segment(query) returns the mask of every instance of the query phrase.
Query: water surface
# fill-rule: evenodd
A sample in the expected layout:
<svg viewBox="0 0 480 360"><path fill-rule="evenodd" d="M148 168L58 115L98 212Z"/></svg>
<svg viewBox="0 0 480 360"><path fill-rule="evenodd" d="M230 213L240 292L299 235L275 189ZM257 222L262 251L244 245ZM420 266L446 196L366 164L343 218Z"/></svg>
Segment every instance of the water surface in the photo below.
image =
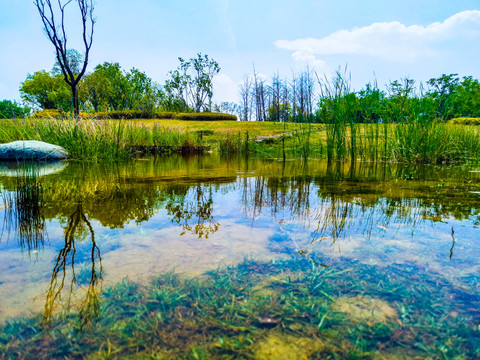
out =
<svg viewBox="0 0 480 360"><path fill-rule="evenodd" d="M473 358L479 356L479 277L480 173L476 167L421 167L367 163L329 163L318 160L305 162L213 157L171 157L141 160L124 164L55 164L40 168L4 165L0 169L3 203L0 216L4 226L0 243L0 320L4 325L0 339L0 355L33 358L32 351L46 358L92 358L114 351L120 358L140 354L147 358L278 358L279 354L285 358Z"/></svg>

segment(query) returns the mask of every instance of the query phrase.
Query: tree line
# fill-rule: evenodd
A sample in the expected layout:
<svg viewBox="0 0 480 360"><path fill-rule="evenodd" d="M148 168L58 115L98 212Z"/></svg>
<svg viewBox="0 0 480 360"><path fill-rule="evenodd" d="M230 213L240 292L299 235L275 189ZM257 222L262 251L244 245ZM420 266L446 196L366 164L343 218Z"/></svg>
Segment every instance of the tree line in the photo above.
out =
<svg viewBox="0 0 480 360"><path fill-rule="evenodd" d="M119 63L105 62L96 66L93 71L84 75L77 85L77 97L84 110L97 112L101 111L138 110L150 112L161 111L184 112L193 112L210 111L212 107L213 86L212 79L220 70L218 63L206 55L199 53L196 57L188 60L179 57L180 64L177 69L169 72L169 77L163 86L153 81L146 73L133 67L130 71L123 70ZM20 88L21 98L25 103L34 108L63 110L70 111L75 105L72 101L72 93L69 85L65 80L57 61L50 72L43 70L27 76ZM77 68L77 64L81 64L82 55L74 50L68 50L69 67L75 72Z"/></svg>
<svg viewBox="0 0 480 360"><path fill-rule="evenodd" d="M341 115L358 123L393 121L394 122L422 118L448 120L455 117L480 117L480 81L470 76L460 77L456 74L444 74L437 78L433 78L424 83L417 84L415 80L408 78L392 81L386 85L386 90L381 90L376 83L368 83L359 91L352 90L349 75L345 72L337 71L331 78L323 77L308 68L301 73L293 73L288 77L283 77L276 73L269 79L253 70L253 73L244 76L239 86L239 104L223 104L223 110L235 112L242 121L311 122L330 123L338 117L340 109L350 113ZM339 105L349 104L347 108Z"/></svg>

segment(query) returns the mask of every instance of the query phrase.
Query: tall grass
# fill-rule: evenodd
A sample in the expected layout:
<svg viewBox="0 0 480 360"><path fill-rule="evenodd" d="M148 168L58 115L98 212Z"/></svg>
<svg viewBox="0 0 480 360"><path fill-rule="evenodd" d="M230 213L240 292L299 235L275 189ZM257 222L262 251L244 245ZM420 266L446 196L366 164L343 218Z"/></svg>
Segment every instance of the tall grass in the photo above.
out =
<svg viewBox="0 0 480 360"><path fill-rule="evenodd" d="M131 158L134 153L140 151L151 148L156 148L156 152L181 150L185 148L195 148L201 146L201 141L197 135L187 130L165 127L158 124L148 127L143 124L119 121L112 122L102 121L98 122L86 121L75 122L49 119L51 120L7 121L3 122L0 128L0 143L18 140L39 140L55 144L64 147L68 152L71 159L94 160L119 160Z"/></svg>
<svg viewBox="0 0 480 360"><path fill-rule="evenodd" d="M324 128L308 119L293 126L284 125L283 134L278 133L278 129L269 130L273 135L256 138L254 129L258 132L258 123L235 132L235 127L222 128L208 136L201 136L206 130L197 131L194 126L186 128L167 126L157 122L91 121L70 122L51 119L9 120L0 122L0 143L18 140L40 140L63 146L69 153L71 159L100 161L125 160L135 156L168 152L197 153L205 150L210 146L219 153L261 154L300 157L304 159L325 156L332 161L341 160L382 161L436 163L462 162L480 159L480 128L441 122L432 117L425 116L422 105L413 101L407 102L411 108L407 109L401 95L396 103L389 102L389 108L377 108L372 116L358 116L365 113L361 99L352 95L348 81L338 73L337 78L325 85L316 116L316 120L325 124Z"/></svg>
<svg viewBox="0 0 480 360"><path fill-rule="evenodd" d="M361 97L356 96L350 89L350 79L338 71L331 80L319 80L322 92L317 113L317 120L326 124L326 155L329 160L391 161L415 163L432 163L436 164L480 159L480 132L474 128L440 122L435 117L435 112L429 108L430 104L425 103L421 94L416 94L411 80L405 79L403 83L395 82L392 86L392 94L388 106L368 110L378 118L366 117L359 118L359 114L366 114ZM375 87L368 90L374 92L379 90Z"/></svg>

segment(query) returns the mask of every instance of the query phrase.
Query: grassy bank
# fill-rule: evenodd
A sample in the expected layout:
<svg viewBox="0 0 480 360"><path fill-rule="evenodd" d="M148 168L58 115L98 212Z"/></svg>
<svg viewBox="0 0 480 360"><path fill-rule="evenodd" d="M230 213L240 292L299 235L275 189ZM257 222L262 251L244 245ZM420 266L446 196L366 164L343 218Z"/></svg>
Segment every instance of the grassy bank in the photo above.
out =
<svg viewBox="0 0 480 360"><path fill-rule="evenodd" d="M115 120L101 121L83 120L78 123L66 120L38 119L28 120L5 120L0 123L0 143L18 140L40 140L63 146L69 153L72 159L95 160L120 160L142 155L166 152L200 152L210 150L222 153L248 153L277 158L288 157L327 157L333 160L357 159L367 161L389 161L419 163L443 163L473 161L480 159L480 132L478 127L435 122L423 123L418 121L395 123L365 124L349 123L345 121L326 125L320 124L260 122L208 121L186 121L173 119L131 120Z"/></svg>

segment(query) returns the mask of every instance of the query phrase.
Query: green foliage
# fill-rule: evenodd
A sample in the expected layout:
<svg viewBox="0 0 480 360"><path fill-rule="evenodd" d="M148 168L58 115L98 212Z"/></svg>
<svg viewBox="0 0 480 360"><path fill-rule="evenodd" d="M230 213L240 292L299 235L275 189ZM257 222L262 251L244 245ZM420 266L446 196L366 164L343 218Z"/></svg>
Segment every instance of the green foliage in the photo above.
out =
<svg viewBox="0 0 480 360"><path fill-rule="evenodd" d="M454 109L454 117L480 117L480 82L476 79L471 76L463 77L463 81L457 87L455 95L452 101Z"/></svg>
<svg viewBox="0 0 480 360"><path fill-rule="evenodd" d="M129 72L123 71L118 63L110 63L106 62L97 66L93 72L85 76L84 83L86 90L86 101L97 111L138 110L152 112L157 105L158 99L163 96L157 85L143 72L134 68Z"/></svg>
<svg viewBox="0 0 480 360"><path fill-rule="evenodd" d="M450 124L461 125L477 126L480 125L480 118L454 118L449 121Z"/></svg>
<svg viewBox="0 0 480 360"><path fill-rule="evenodd" d="M44 109L61 109L67 112L71 107L71 103L72 95L70 87L66 83L61 75L52 75L44 71L38 71L32 75L28 75L26 80L21 84L20 93L23 101L24 101L32 107ZM82 92L80 88L80 96L82 97Z"/></svg>
<svg viewBox="0 0 480 360"><path fill-rule="evenodd" d="M100 112L93 114L94 118L99 119L149 119L153 118L152 113L147 111L133 110L119 110L117 111L110 111Z"/></svg>
<svg viewBox="0 0 480 360"><path fill-rule="evenodd" d="M49 110L43 110L35 112L31 117L37 119L54 119L61 120L68 119L72 116L71 111L67 111L51 109L47 109ZM79 116L80 119L90 119L90 115L86 112L80 112L78 116Z"/></svg>
<svg viewBox="0 0 480 360"><path fill-rule="evenodd" d="M207 121L213 121L224 120L237 121L237 117L234 115L229 114L217 113L201 112L203 113L180 113L174 114L174 118L184 120Z"/></svg>
<svg viewBox="0 0 480 360"><path fill-rule="evenodd" d="M4 100L0 101L0 118L9 119L20 118L24 118L28 116L31 111L31 109L27 107L23 107L19 105L14 101L7 100Z"/></svg>
<svg viewBox="0 0 480 360"><path fill-rule="evenodd" d="M433 78L427 81L427 83L432 89L427 95L433 99L436 109L436 115L442 119L446 119L451 118L454 114L455 110L453 105L454 95L458 87L459 81L457 74L452 74L448 75L444 74L438 78Z"/></svg>
<svg viewBox="0 0 480 360"><path fill-rule="evenodd" d="M213 94L213 85L212 80L215 75L219 73L220 69L219 64L214 60L205 55L198 53L196 58L191 58L188 61L180 57L178 58L180 63L176 70L169 72L170 79L165 82L165 89L170 102L185 105L181 112L191 108L196 112L211 110L211 101Z"/></svg>
<svg viewBox="0 0 480 360"><path fill-rule="evenodd" d="M83 67L84 55L80 54L77 50L73 49L68 49L66 52L66 64L69 69L74 73L72 74L78 75ZM63 75L62 68L57 58L51 72L54 75Z"/></svg>
<svg viewBox="0 0 480 360"><path fill-rule="evenodd" d="M154 112L138 110L118 110L114 111L106 111L88 114L87 112L80 113L80 118L87 119L91 118L103 120L112 119L172 119L198 121L236 121L237 117L234 115L219 113L184 113L162 112ZM64 119L69 118L69 112L58 110L42 110L33 114L33 118L43 119Z"/></svg>

